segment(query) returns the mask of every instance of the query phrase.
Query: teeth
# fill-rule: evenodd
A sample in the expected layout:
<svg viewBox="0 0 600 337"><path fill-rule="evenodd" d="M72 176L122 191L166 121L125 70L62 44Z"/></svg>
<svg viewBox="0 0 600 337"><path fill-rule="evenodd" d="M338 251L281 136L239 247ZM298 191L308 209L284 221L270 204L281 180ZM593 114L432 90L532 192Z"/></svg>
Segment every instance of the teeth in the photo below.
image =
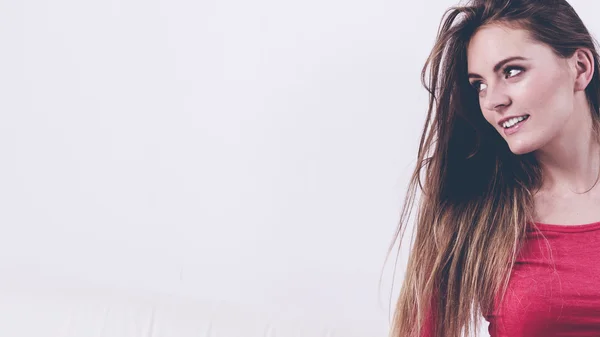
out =
<svg viewBox="0 0 600 337"><path fill-rule="evenodd" d="M509 128L513 126L519 122L524 120L529 116L522 116L520 117L516 117L509 120L503 123L502 126L505 128Z"/></svg>

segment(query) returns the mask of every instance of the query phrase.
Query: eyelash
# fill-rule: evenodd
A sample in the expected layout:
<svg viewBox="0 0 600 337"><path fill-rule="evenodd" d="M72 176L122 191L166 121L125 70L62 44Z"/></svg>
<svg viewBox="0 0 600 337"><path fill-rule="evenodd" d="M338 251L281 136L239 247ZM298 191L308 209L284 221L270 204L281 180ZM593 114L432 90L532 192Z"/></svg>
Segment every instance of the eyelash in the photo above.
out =
<svg viewBox="0 0 600 337"><path fill-rule="evenodd" d="M521 67L515 66L508 66L503 69L503 73L506 75L512 70L518 70L520 71L519 74L525 70ZM471 86L475 89L476 92L480 92L479 88L478 90L478 85L481 84L481 81L474 81ZM517 74L512 77L519 75Z"/></svg>

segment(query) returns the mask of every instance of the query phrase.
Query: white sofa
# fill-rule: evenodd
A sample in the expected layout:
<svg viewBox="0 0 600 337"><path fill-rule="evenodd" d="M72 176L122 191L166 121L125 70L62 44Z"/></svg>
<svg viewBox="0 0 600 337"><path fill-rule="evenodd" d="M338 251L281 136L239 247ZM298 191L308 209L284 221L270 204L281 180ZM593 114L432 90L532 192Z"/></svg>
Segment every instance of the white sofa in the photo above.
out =
<svg viewBox="0 0 600 337"><path fill-rule="evenodd" d="M0 288L0 336L15 337L268 337L374 337L351 326L327 326L325 316L321 322L312 322L287 320L274 313L259 313L252 309L225 303L213 303L156 294L134 293L88 286L69 287L51 286L37 281L17 282L2 281Z"/></svg>

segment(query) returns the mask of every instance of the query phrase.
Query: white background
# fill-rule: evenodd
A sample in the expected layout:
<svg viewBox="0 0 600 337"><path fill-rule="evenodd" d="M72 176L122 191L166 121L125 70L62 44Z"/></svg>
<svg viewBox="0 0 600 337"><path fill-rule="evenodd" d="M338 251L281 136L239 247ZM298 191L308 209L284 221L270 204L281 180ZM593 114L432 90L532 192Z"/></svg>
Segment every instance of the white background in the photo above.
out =
<svg viewBox="0 0 600 337"><path fill-rule="evenodd" d="M227 302L251 310L266 311L297 319L326 321L336 325L355 326L382 337L388 330L389 301L396 302L397 288L392 289L393 259L385 267L381 293L378 288L387 249L396 227L404 191L413 168L428 101L420 82L420 71L433 44L442 13L456 1L306 0L302 1L240 0L7 1L1 0L0 11L0 275L5 278L108 287ZM592 33L600 31L596 18L600 6L595 1L571 1ZM397 285L402 278L406 255L398 262Z"/></svg>

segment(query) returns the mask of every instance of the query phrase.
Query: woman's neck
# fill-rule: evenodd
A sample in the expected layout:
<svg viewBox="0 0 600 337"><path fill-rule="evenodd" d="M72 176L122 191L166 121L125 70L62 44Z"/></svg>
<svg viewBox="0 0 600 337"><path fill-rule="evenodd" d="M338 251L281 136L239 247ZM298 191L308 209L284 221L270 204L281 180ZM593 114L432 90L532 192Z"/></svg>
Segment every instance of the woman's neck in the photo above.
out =
<svg viewBox="0 0 600 337"><path fill-rule="evenodd" d="M563 134L558 137L535 153L537 159L541 166L544 177L541 190L557 195L575 195L588 192L593 187L594 191L599 186L598 181L600 174L600 143L596 134L592 129L593 120L589 112L586 119L574 123L577 127L565 128Z"/></svg>

